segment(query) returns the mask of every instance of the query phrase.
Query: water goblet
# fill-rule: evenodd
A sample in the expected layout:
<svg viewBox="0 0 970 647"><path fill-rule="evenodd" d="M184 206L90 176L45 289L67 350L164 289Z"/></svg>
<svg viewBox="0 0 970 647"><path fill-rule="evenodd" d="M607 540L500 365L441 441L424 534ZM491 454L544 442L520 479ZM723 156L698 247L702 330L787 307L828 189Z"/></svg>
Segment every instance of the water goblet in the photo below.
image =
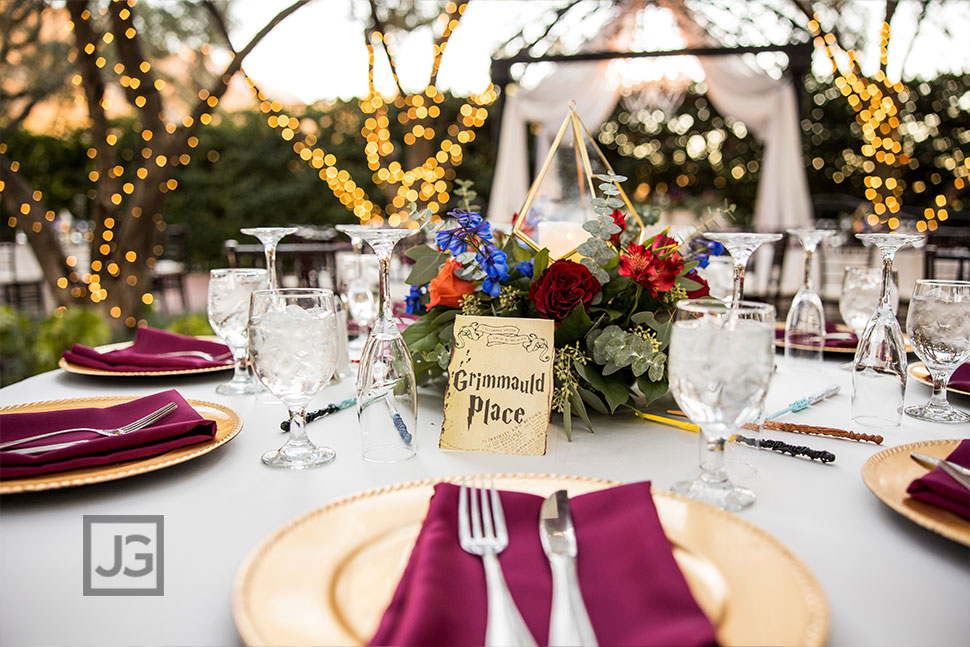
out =
<svg viewBox="0 0 970 647"><path fill-rule="evenodd" d="M970 415L953 409L947 400L946 386L951 374L962 364L970 359L970 282L954 281L918 280L915 286L908 310L907 330L914 352L924 363L933 379L933 393L930 400L924 404L907 407L904 413L915 418L936 422L955 424L965 424L970 422Z"/></svg>
<svg viewBox="0 0 970 647"><path fill-rule="evenodd" d="M822 362L826 332L824 311L821 299L815 289L813 273L813 264L815 251L820 243L836 232L833 230L789 229L788 233L797 237L805 251L803 283L794 297L786 319L785 332L785 360L805 359Z"/></svg>
<svg viewBox="0 0 970 647"><path fill-rule="evenodd" d="M268 278L268 289L275 289L280 287L277 275L276 260L276 252L278 243L283 237L297 232L299 228L293 227L256 227L254 228L244 228L240 230L241 233L254 236L260 240L264 247L266 267L269 273Z"/></svg>
<svg viewBox="0 0 970 647"><path fill-rule="evenodd" d="M744 277L747 263L752 253L766 242L774 242L782 238L782 234L727 232L706 232L703 237L722 244L728 251L732 258L734 266L734 273L732 301L740 302L743 296Z"/></svg>
<svg viewBox="0 0 970 647"><path fill-rule="evenodd" d="M901 247L923 241L922 235L872 233L868 234L855 234L858 239L875 245L881 251L883 268L879 304L868 321L858 344L854 360L852 379L852 419L859 424L875 427L894 427L900 424L905 396L907 359L905 344L900 326L890 302L890 291L894 255Z"/></svg>
<svg viewBox="0 0 970 647"><path fill-rule="evenodd" d="M343 226L342 230L349 235L360 237L374 249L379 261L379 287L378 318L371 330L363 350L357 380L357 408L362 440L362 453L365 460L376 462L395 462L409 459L415 455L415 438L417 415L416 387L413 363L407 346L394 319L389 282L389 273L392 250L401 239L417 233L418 229L375 228L362 226Z"/></svg>
<svg viewBox="0 0 970 647"><path fill-rule="evenodd" d="M839 303L840 314L845 324L850 328L858 343L867 322L878 305L880 296L882 269L867 267L846 267L842 282ZM890 300L893 311L897 313L899 301L898 281L894 270L890 290ZM841 366L845 369L851 369L855 361L851 360Z"/></svg>
<svg viewBox="0 0 970 647"><path fill-rule="evenodd" d="M248 323L250 296L253 291L266 289L268 285L267 271L263 269L252 269L233 268L211 270L208 288L207 310L208 320L213 330L229 347L232 353L234 362L234 373L231 381L220 385L215 389L217 393L227 395L240 395L256 393L260 390L257 383L251 377L248 366Z"/></svg>
<svg viewBox="0 0 970 647"><path fill-rule="evenodd" d="M775 311L771 305L751 302L714 303L700 300L684 300L677 303L670 345L670 389L679 406L700 429L700 477L675 483L671 491L732 511L743 509L755 501L755 492L731 483L725 467L725 447L742 423L758 418L772 377L774 354L773 346Z"/></svg>
<svg viewBox="0 0 970 647"><path fill-rule="evenodd" d="M292 288L288 289L256 291L252 294L249 319L249 345L255 373L267 390L282 401L289 411L290 423L287 441L280 449L267 452L261 458L266 466L293 469L302 469L320 466L332 461L336 454L331 448L315 446L307 436L305 427L307 406L312 396L328 384L335 370L337 361L336 322L333 293L327 290L312 288Z"/></svg>

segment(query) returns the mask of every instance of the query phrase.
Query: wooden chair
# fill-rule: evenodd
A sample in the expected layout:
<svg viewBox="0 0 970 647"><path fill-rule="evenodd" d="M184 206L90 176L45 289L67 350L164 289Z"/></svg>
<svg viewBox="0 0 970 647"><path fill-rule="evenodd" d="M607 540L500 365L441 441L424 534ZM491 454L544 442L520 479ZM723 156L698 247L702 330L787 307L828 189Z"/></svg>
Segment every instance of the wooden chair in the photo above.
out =
<svg viewBox="0 0 970 647"><path fill-rule="evenodd" d="M163 255L157 260L152 272L153 284L153 291L159 294L164 303L165 295L168 290L175 290L180 300L182 313L187 309L188 303L185 280L188 270L188 232L180 225L168 225L160 238L160 243L163 247Z"/></svg>
<svg viewBox="0 0 970 647"><path fill-rule="evenodd" d="M924 278L930 279L970 281L970 247L939 247L935 245L927 245L924 250Z"/></svg>

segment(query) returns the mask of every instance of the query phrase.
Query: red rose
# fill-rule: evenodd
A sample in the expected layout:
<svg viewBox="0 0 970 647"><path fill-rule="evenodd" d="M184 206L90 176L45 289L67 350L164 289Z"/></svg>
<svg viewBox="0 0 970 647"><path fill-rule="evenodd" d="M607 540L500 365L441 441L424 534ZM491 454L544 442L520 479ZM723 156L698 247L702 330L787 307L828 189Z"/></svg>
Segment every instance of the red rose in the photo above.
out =
<svg viewBox="0 0 970 647"><path fill-rule="evenodd" d="M620 245L620 237L627 227L625 217L619 210L614 210L610 215L616 225L620 227L620 232L611 236L610 243L617 247Z"/></svg>
<svg viewBox="0 0 970 647"><path fill-rule="evenodd" d="M698 283L702 286L691 291L687 291L687 299L696 299L709 296L710 294L709 284L697 273L696 269L693 269L684 276L686 278Z"/></svg>
<svg viewBox="0 0 970 647"><path fill-rule="evenodd" d="M578 306L587 306L601 289L600 283L594 278L589 269L578 263L563 259L555 262L544 270L538 279L532 283L528 296L542 317L555 320L557 326Z"/></svg>
<svg viewBox="0 0 970 647"><path fill-rule="evenodd" d="M683 269L684 263L683 259L678 253L669 251L679 245L677 241L660 233L652 242L650 248L631 243L625 254L620 256L618 271L620 275L632 278L645 288L656 298L660 292L669 291L674 285L676 279Z"/></svg>

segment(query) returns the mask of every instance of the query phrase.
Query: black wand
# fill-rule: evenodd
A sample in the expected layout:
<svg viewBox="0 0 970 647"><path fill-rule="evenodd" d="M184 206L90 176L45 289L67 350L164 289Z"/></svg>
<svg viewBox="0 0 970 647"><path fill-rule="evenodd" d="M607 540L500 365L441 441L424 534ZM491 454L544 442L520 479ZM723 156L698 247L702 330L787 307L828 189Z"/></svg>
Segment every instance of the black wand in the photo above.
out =
<svg viewBox="0 0 970 647"><path fill-rule="evenodd" d="M806 446L799 446L793 445L776 440L766 439L760 440L760 446L769 450L781 453L785 453L795 457L802 456L814 460L818 460L823 463L827 463L835 461L836 457L833 453L823 450L816 450ZM736 441L756 448L758 445L758 441L754 439L739 435L736 436Z"/></svg>

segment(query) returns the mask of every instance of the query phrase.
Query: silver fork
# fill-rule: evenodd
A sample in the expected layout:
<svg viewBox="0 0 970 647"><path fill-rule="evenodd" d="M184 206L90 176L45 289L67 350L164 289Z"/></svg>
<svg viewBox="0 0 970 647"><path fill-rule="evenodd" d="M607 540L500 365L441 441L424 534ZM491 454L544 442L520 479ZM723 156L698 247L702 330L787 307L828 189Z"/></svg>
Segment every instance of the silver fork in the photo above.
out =
<svg viewBox="0 0 970 647"><path fill-rule="evenodd" d="M139 419L120 427L112 429L101 429L84 427L59 430L3 443L0 443L0 450L33 441L66 433L83 431L94 432L106 436L116 436L139 430L152 424L177 409L177 403L171 402L157 410Z"/></svg>
<svg viewBox="0 0 970 647"><path fill-rule="evenodd" d="M156 354L159 357L193 357L209 361L224 361L229 359L232 357L231 353L225 353L217 356L201 351L190 350L192 351L180 351Z"/></svg>
<svg viewBox="0 0 970 647"><path fill-rule="evenodd" d="M508 536L501 502L493 482L488 491L475 486L471 497L463 479L459 495L459 537L462 550L481 557L486 575L487 597L487 620L485 646L531 647L537 645L512 598L505 581L497 557L508 545ZM479 514L479 498L481 502L481 518Z"/></svg>

